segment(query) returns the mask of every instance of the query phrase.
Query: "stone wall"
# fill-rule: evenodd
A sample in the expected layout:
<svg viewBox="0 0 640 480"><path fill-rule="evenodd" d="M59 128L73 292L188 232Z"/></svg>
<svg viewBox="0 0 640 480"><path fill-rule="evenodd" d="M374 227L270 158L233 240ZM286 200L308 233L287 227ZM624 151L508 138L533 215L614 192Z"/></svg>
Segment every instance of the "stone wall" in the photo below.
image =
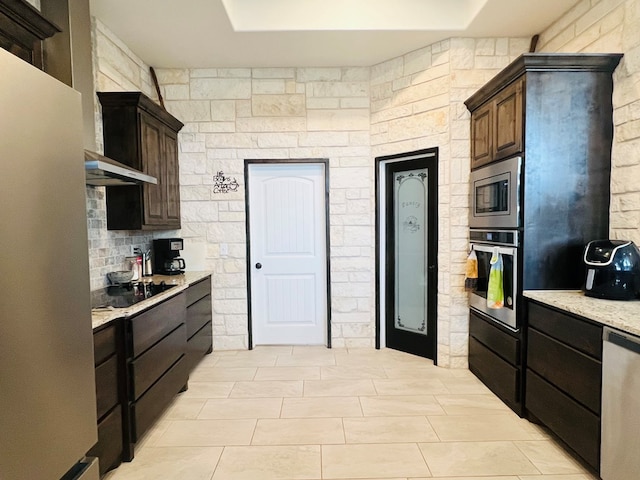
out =
<svg viewBox="0 0 640 480"><path fill-rule="evenodd" d="M207 268L213 269L214 348L247 348L247 289L244 178L244 159L329 159L332 316L332 343L334 347L372 347L374 340L374 260L373 173L370 146L370 104L369 68L248 68L244 69L205 69L183 70L161 69L157 71L167 109L186 124L179 137L182 222L181 236L188 242L204 244ZM213 194L214 177L218 171L238 180L240 187L237 192ZM228 246L228 255L220 255L220 244Z"/></svg>
<svg viewBox="0 0 640 480"><path fill-rule="evenodd" d="M614 140L612 148L611 212L610 229L611 238L632 240L640 246L640 20L640 3L636 0L582 0L569 12L557 21L541 35L539 51L550 52L623 53L624 57L614 74Z"/></svg>

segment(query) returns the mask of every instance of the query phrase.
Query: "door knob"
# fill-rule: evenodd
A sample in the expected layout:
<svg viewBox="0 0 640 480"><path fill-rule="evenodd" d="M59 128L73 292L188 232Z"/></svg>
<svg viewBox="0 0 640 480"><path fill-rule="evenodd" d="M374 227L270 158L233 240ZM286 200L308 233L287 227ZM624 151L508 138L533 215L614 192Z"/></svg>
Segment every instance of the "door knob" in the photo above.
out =
<svg viewBox="0 0 640 480"><path fill-rule="evenodd" d="M262 268L262 264L260 263L256 263L255 267L257 268L255 269L260 269Z"/></svg>

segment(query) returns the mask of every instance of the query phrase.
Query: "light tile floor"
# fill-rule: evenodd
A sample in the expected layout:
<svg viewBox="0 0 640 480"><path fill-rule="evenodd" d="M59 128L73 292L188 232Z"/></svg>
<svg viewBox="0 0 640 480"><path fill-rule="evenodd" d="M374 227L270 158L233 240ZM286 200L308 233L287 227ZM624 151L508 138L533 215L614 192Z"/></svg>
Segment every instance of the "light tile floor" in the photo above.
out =
<svg viewBox="0 0 640 480"><path fill-rule="evenodd" d="M190 480L296 480L345 479L412 480L437 479L458 480L589 480L596 479L550 438L543 429L516 416L467 370L451 370L435 367L430 361L393 350L329 349L318 347L259 347L251 351L221 351L207 356L191 375L188 391L178 395L172 405L136 448L135 459L107 475L107 480L167 479Z"/></svg>

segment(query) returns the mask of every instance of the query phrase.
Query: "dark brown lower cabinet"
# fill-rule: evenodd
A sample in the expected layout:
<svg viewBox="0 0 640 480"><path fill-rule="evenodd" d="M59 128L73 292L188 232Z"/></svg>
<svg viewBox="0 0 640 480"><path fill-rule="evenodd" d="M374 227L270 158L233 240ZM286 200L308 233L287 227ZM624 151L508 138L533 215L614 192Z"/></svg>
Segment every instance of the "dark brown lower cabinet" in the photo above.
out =
<svg viewBox="0 0 640 480"><path fill-rule="evenodd" d="M122 459L123 445L122 401L123 397L122 381L123 383L122 367L120 360L122 356L122 349L121 320L117 320L95 330L93 336L94 346L98 431L98 443L88 452L89 456L98 457L100 476L121 464Z"/></svg>
<svg viewBox="0 0 640 480"><path fill-rule="evenodd" d="M140 314L136 315L125 320L126 329L127 375L128 373L127 394L128 403L125 412L125 423L129 428L125 433L125 460L133 459L134 445L160 415L179 391L186 387L189 373L184 362L186 350L186 294L182 292Z"/></svg>
<svg viewBox="0 0 640 480"><path fill-rule="evenodd" d="M211 281L209 276L207 278L189 287L187 291L187 344L186 361L190 372L200 361L204 355L212 352L212 313L211 290Z"/></svg>
<svg viewBox="0 0 640 480"><path fill-rule="evenodd" d="M506 404L519 415L523 415L522 402L522 377L521 340L515 334L509 333L490 320L470 310L469 365L469 369L473 373Z"/></svg>
<svg viewBox="0 0 640 480"><path fill-rule="evenodd" d="M528 334L527 347L526 395L525 404L528 417L545 425L576 454L596 471L600 470L600 424L602 361L602 326L562 311L528 300L527 305Z"/></svg>
<svg viewBox="0 0 640 480"><path fill-rule="evenodd" d="M180 293L132 317L118 319L94 330L94 347L98 425L98 441L88 455L98 457L101 475L116 467L123 461L132 461L135 445L156 421L177 394L187 388L188 376L204 355L212 351L212 314L210 277L206 277Z"/></svg>

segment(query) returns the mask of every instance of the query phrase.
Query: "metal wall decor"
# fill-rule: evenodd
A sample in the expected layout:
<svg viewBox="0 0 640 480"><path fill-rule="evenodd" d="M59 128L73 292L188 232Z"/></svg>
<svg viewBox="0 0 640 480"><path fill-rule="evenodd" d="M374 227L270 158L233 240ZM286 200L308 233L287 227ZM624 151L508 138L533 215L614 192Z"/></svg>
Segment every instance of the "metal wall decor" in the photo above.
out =
<svg viewBox="0 0 640 480"><path fill-rule="evenodd" d="M223 171L218 171L214 179L213 193L225 193L234 192L238 190L239 184L235 178L225 177Z"/></svg>

